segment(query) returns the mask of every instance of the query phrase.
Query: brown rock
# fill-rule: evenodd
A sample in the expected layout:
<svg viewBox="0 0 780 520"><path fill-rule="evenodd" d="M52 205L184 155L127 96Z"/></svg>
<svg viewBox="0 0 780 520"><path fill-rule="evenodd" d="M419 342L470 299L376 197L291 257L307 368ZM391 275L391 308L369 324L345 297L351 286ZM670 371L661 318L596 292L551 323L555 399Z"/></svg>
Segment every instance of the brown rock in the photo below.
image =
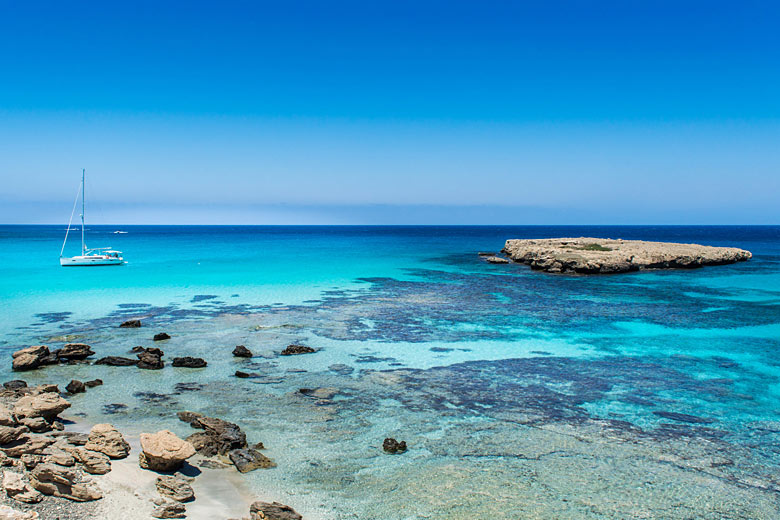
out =
<svg viewBox="0 0 780 520"><path fill-rule="evenodd" d="M127 457L130 450L130 446L116 428L109 424L96 424L91 429L85 449L99 452L104 454L113 459L119 459Z"/></svg>
<svg viewBox="0 0 780 520"><path fill-rule="evenodd" d="M118 326L121 328L137 328L142 326L141 320L139 319L132 319L125 321Z"/></svg>
<svg viewBox="0 0 780 520"><path fill-rule="evenodd" d="M21 425L25 426L31 431L37 433L41 433L49 431L52 429L52 423L51 423L42 417L36 417L34 418L22 418L20 421Z"/></svg>
<svg viewBox="0 0 780 520"><path fill-rule="evenodd" d="M24 479L22 474L9 471L4 471L2 485L6 492L7 496L19 502L26 503L37 503L41 501L43 496L28 483Z"/></svg>
<svg viewBox="0 0 780 520"><path fill-rule="evenodd" d="M171 336L165 332L161 332L154 335L153 339L154 341L158 341L167 340L171 338Z"/></svg>
<svg viewBox="0 0 780 520"><path fill-rule="evenodd" d="M88 482L79 482L80 479L78 474L75 470L54 465L55 464L39 464L30 474L31 485L43 494L56 496L79 502L95 500L102 498L102 494Z"/></svg>
<svg viewBox="0 0 780 520"><path fill-rule="evenodd" d="M75 448L68 450L73 456L83 467L87 473L100 475L108 473L111 471L111 463L108 456L100 452L82 448Z"/></svg>
<svg viewBox="0 0 780 520"><path fill-rule="evenodd" d="M207 366L207 362L201 358L185 356L186 357L177 357L173 358L172 363L173 367L197 368L202 368Z"/></svg>
<svg viewBox="0 0 780 520"><path fill-rule="evenodd" d="M69 402L59 396L59 394L54 392L49 392L38 395L31 395L20 398L16 403L14 407L14 413L17 418L26 417L41 417L51 420L63 411L71 406Z"/></svg>
<svg viewBox="0 0 780 520"><path fill-rule="evenodd" d="M303 345L297 344L292 344L287 346L283 351L282 349L281 355L295 355L311 353L317 352L314 348Z"/></svg>
<svg viewBox="0 0 780 520"><path fill-rule="evenodd" d="M159 476L156 481L156 487L159 494L165 497L168 497L178 502L188 502L195 499L195 495L191 486L183 480L172 476Z"/></svg>
<svg viewBox="0 0 780 520"><path fill-rule="evenodd" d="M25 454L42 454L47 447L54 443L53 439L47 437L35 435L25 435L10 443L2 448L2 450L8 457L18 458Z"/></svg>
<svg viewBox="0 0 780 520"><path fill-rule="evenodd" d="M252 352L248 348L243 345L239 345L235 347L232 353L234 357L250 358L253 356Z"/></svg>
<svg viewBox="0 0 780 520"><path fill-rule="evenodd" d="M50 354L48 347L44 345L38 345L20 349L12 354L13 361L12 364L13 371L22 371L35 369L44 364L44 361Z"/></svg>
<svg viewBox="0 0 780 520"><path fill-rule="evenodd" d="M144 433L140 434L141 446L141 452L139 456L139 463L142 468L157 471L168 472L179 468L185 460L195 454L195 450L192 444L181 439L171 432L166 430L162 430L154 434Z"/></svg>
<svg viewBox="0 0 780 520"><path fill-rule="evenodd" d="M100 379L93 379L95 380L87 381L84 383L87 388L91 388L103 385L103 381Z"/></svg>
<svg viewBox="0 0 780 520"><path fill-rule="evenodd" d="M383 443L383 450L388 453L398 453L403 452L407 450L407 446L405 441L400 441L400 442L393 438L386 438Z"/></svg>
<svg viewBox="0 0 780 520"><path fill-rule="evenodd" d="M165 519L172 518L186 518L186 507L182 503L172 501L170 502L165 502L158 506L153 510L152 515L155 518Z"/></svg>
<svg viewBox="0 0 780 520"><path fill-rule="evenodd" d="M153 350L160 350L158 349L147 349L143 352L136 354L139 360L137 364L138 368L144 369L157 370L164 368L164 363L161 359L161 355L159 355Z"/></svg>
<svg viewBox="0 0 780 520"><path fill-rule="evenodd" d="M138 365L139 361L128 358L117 356L107 356L96 361L95 364L98 365L121 366L133 366Z"/></svg>
<svg viewBox="0 0 780 520"><path fill-rule="evenodd" d="M4 405L5 404L0 403L0 425L5 426L15 426L17 423L10 409Z"/></svg>
<svg viewBox="0 0 780 520"><path fill-rule="evenodd" d="M28 428L24 426L17 427L5 426L0 426L0 445L8 444L18 439L21 435L26 433L28 430Z"/></svg>
<svg viewBox="0 0 780 520"><path fill-rule="evenodd" d="M257 501L250 506L250 516L252 520L302 520L302 516L289 506L276 502L269 503L265 502Z"/></svg>
<svg viewBox="0 0 780 520"><path fill-rule="evenodd" d="M58 351L58 358L64 360L82 360L94 354L90 346L82 343L68 343L63 346L63 348Z"/></svg>
<svg viewBox="0 0 780 520"><path fill-rule="evenodd" d="M72 380L66 387L66 391L71 394L81 393L85 392L86 388L85 384L83 382L76 380Z"/></svg>
<svg viewBox="0 0 780 520"><path fill-rule="evenodd" d="M249 448L231 450L228 455L231 461L240 473L244 473L258 469L264 469L276 467L276 464L270 459L256 450Z"/></svg>

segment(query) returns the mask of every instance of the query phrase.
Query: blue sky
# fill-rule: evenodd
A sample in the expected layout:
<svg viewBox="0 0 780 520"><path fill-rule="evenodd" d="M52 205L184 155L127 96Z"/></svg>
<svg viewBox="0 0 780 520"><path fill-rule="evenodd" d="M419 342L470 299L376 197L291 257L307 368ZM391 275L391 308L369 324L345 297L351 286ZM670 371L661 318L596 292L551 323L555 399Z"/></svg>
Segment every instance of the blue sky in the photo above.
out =
<svg viewBox="0 0 780 520"><path fill-rule="evenodd" d="M780 223L780 8L773 2L351 2L0 2L0 223L47 223L67 220L82 166L87 168L90 218L97 223L403 223L550 224L561 223Z"/></svg>

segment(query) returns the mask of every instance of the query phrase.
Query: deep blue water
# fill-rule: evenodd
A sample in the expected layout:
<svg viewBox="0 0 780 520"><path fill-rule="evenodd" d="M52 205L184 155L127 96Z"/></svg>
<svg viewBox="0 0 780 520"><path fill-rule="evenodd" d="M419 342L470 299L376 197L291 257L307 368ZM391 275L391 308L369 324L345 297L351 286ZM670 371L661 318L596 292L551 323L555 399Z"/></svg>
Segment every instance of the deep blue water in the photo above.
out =
<svg viewBox="0 0 780 520"><path fill-rule="evenodd" d="M109 246L124 251L128 264L120 267L60 268L57 259L65 226L1 226L0 231L0 345L7 353L3 375L10 379L10 350L33 343L65 341L57 335L74 334L105 354L122 354L148 337L115 329L118 322L130 316L177 333L165 352L205 356L211 366L197 377L202 384L230 385L235 365L216 345L244 344L267 352L268 363L255 366L276 382L248 387L280 396L300 385L365 386L371 371L397 371L410 393L395 395L369 401L369 385L354 389L356 397L342 401L338 419L349 423L370 409L388 420L403 423L401 411L424 414L430 424L476 417L497 422L520 416L533 425L566 424L575 428L593 420L612 421L613 428L665 442L687 438L724 443L743 454L735 469L763 479L780 468L780 226L677 226L305 227L89 226L86 238L90 246ZM657 271L598 277L547 275L520 265L489 265L477 258L477 251L499 251L506 239L577 236L685 242L745 248L753 252L753 260L739 264L681 271ZM136 377L121 369L113 375L135 391L175 389L182 376L179 371ZM289 340L316 344L322 351L293 365L274 354ZM111 422L132 424L142 412L148 415L148 402L105 388L112 400L138 412L111 418ZM83 398L89 420L105 420L104 396ZM219 408L219 399L204 391L184 403L207 412ZM305 461L289 461L290 478L313 483ZM248 407L223 413L252 418L260 409ZM99 367L81 368L84 377L104 375ZM72 236L65 253L76 254L78 234ZM307 370L305 375L289 376L288 368ZM65 366L48 371L66 378Z"/></svg>

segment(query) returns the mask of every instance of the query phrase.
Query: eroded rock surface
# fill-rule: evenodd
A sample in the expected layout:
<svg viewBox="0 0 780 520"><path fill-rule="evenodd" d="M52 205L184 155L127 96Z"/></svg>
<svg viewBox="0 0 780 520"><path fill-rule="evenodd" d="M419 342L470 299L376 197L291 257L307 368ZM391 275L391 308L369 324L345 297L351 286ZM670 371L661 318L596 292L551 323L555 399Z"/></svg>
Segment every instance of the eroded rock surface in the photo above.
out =
<svg viewBox="0 0 780 520"><path fill-rule="evenodd" d="M127 457L130 450L130 446L125 440L120 432L110 424L96 424L91 429L85 449L100 452L113 459L119 459Z"/></svg>
<svg viewBox="0 0 780 520"><path fill-rule="evenodd" d="M139 455L139 463L142 468L151 470L164 472L173 471L179 468L185 460L195 454L195 450L192 444L179 438L173 433L167 430L163 430L154 434L144 433L140 434L141 447L142 451Z"/></svg>
<svg viewBox="0 0 780 520"><path fill-rule="evenodd" d="M753 256L749 251L736 248L706 246L695 244L689 244L581 237L573 238L507 240L503 252L516 262L527 264L533 269L554 273L579 274L606 274L628 272L647 269L694 268L703 266L728 264L748 260Z"/></svg>
<svg viewBox="0 0 780 520"><path fill-rule="evenodd" d="M289 506L276 502L266 502L256 501L250 507L250 516L251 520L302 520L302 516Z"/></svg>

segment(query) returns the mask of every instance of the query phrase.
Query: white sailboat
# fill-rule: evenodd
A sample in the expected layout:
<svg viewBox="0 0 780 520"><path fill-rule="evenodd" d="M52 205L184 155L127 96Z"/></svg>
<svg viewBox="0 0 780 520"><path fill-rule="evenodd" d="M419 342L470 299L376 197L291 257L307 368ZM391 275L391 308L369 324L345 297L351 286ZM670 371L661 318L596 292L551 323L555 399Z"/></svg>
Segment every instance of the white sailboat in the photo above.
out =
<svg viewBox="0 0 780 520"><path fill-rule="evenodd" d="M109 247L97 248L87 248L85 241L85 170L82 168L82 180L74 205L61 251L60 258L60 266L93 266L122 265L124 262L121 251L117 251L113 250ZM78 200L80 194L82 202L81 223L81 255L70 257L63 257L65 247Z"/></svg>

